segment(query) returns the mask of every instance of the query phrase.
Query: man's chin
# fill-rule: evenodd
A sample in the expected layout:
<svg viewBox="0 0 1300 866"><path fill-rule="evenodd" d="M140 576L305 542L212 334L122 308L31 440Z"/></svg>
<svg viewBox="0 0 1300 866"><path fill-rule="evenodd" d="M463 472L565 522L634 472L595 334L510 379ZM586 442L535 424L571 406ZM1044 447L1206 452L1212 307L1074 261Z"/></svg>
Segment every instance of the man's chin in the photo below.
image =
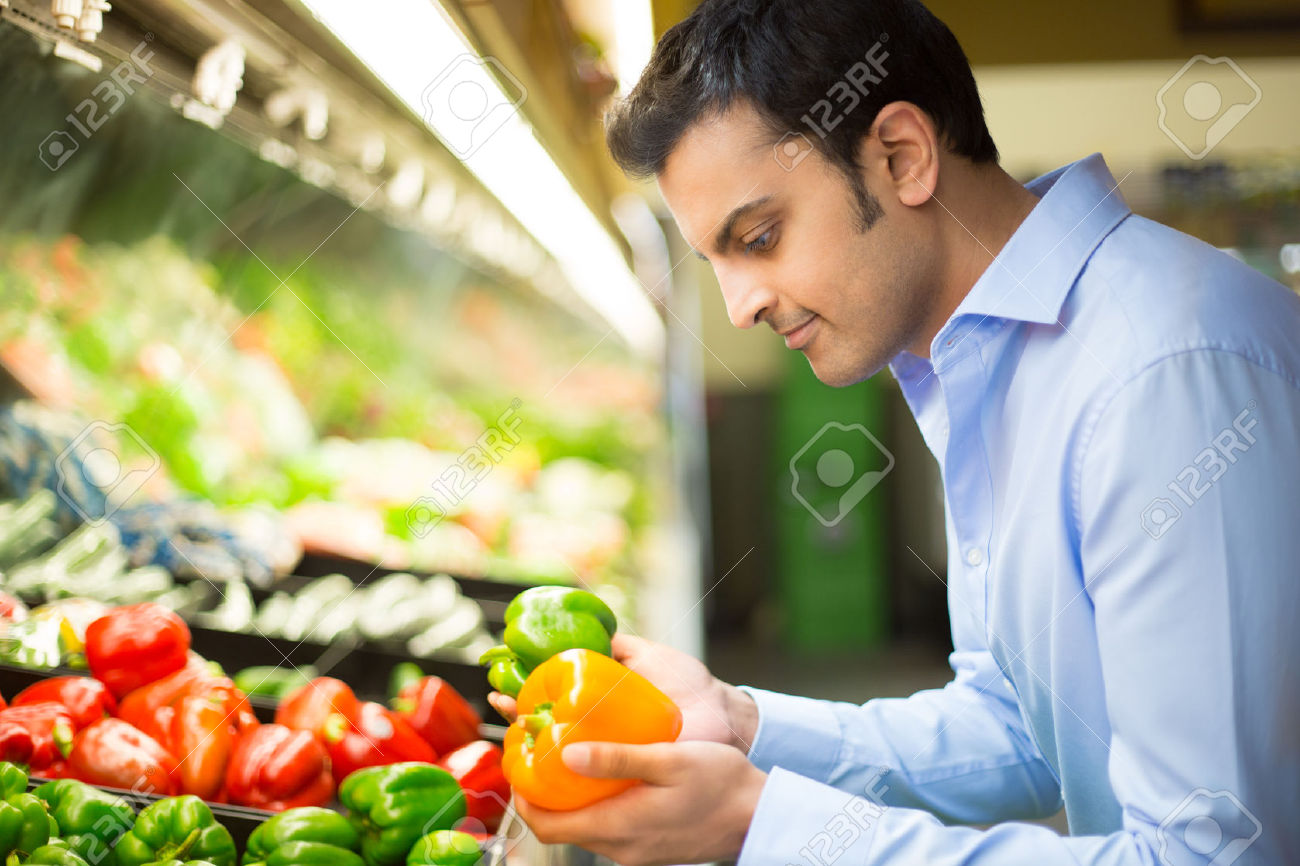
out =
<svg viewBox="0 0 1300 866"><path fill-rule="evenodd" d="M827 359L809 355L808 360L814 375L825 385L836 388L847 387L864 381L883 369L887 362L858 364L836 363Z"/></svg>

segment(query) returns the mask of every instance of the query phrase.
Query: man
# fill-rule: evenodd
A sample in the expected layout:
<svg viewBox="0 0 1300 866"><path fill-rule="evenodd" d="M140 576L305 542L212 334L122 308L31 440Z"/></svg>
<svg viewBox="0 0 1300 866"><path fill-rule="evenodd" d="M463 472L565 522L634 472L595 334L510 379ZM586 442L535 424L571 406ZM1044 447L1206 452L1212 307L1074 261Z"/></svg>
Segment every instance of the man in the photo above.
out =
<svg viewBox="0 0 1300 866"><path fill-rule="evenodd" d="M1131 214L1102 158L1093 155L1022 187L1000 169L968 64L951 32L913 0L707 0L662 39L640 84L609 118L608 145L627 172L654 176L687 242L713 265L735 326L769 325L830 386L852 385L889 364L944 475L955 679L944 688L855 707L727 686L690 658L632 637L619 637L614 653L669 693L683 708L686 728L677 743L645 746L571 745L562 753L569 767L592 776L640 777L646 783L581 811L555 814L521 803L520 812L542 840L575 842L628 865L738 858L742 864L1300 864L1300 524L1300 301L1279 285L1201 242ZM1064 805L1072 835L1006 820L1050 816Z"/></svg>

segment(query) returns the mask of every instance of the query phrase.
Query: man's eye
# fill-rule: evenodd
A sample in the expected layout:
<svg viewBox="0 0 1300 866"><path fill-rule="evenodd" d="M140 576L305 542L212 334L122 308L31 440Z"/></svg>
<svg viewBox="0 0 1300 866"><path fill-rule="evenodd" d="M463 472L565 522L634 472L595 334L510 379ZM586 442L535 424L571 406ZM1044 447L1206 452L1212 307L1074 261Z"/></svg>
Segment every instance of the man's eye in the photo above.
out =
<svg viewBox="0 0 1300 866"><path fill-rule="evenodd" d="M766 251L771 248L774 240L774 228L770 228L752 241L746 243L745 247L746 253L755 252L761 252Z"/></svg>

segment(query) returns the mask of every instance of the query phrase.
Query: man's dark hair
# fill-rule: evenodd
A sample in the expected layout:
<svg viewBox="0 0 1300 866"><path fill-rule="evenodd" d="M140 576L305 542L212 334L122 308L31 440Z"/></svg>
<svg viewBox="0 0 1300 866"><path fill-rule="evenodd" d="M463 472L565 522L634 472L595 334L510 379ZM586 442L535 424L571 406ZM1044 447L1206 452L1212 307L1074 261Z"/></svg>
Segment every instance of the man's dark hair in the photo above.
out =
<svg viewBox="0 0 1300 866"><path fill-rule="evenodd" d="M999 155L985 123L982 106L968 60L951 31L916 0L704 0L692 14L663 34L643 75L626 99L616 104L606 117L607 144L618 165L633 178L660 174L670 154L692 124L741 100L748 101L766 122L775 143L788 133L800 133L848 178L864 202L856 157L860 141L868 132L880 108L896 100L910 101L928 113L949 150L977 162L995 162ZM867 80L856 75L858 104L850 108L844 81L855 67L862 70L874 45L883 62ZM841 121L831 129L819 123L815 104L828 99Z"/></svg>

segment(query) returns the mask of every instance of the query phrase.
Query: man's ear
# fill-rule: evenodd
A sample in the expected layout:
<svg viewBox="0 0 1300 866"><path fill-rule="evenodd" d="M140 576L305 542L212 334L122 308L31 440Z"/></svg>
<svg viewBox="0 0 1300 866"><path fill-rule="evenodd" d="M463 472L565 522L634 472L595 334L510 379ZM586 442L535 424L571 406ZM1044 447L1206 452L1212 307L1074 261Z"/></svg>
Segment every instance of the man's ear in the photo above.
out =
<svg viewBox="0 0 1300 866"><path fill-rule="evenodd" d="M898 101L887 104L879 111L872 129L859 146L859 162L877 181L869 187L882 191L892 189L901 204L916 207L930 200L938 182L940 144L933 123L927 114L914 104L906 101Z"/></svg>

